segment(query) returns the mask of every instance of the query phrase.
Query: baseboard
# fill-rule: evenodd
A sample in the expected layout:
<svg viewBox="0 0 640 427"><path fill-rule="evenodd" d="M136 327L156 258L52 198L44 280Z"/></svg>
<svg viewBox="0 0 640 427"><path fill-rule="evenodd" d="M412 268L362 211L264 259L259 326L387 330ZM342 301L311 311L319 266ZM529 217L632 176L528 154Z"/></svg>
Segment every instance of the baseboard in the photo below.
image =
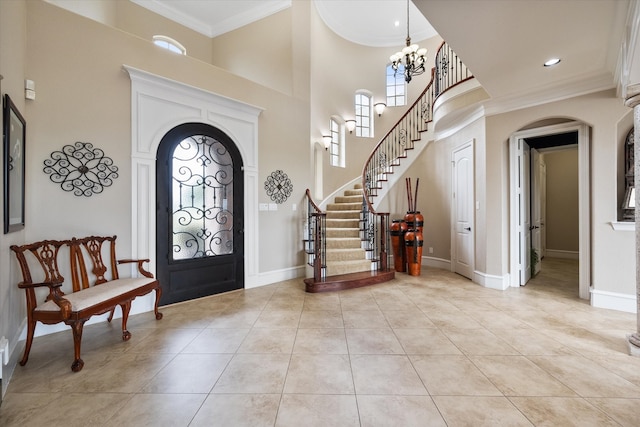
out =
<svg viewBox="0 0 640 427"><path fill-rule="evenodd" d="M433 257L426 257L422 256L422 265L433 268L444 269L450 271L451 269L451 261L449 260Z"/></svg>
<svg viewBox="0 0 640 427"><path fill-rule="evenodd" d="M590 289L591 297L591 305L595 307L615 310L632 313L637 313L637 307L636 296L631 294L624 294L594 289Z"/></svg>
<svg viewBox="0 0 640 427"><path fill-rule="evenodd" d="M306 268L304 265L295 267L277 270L259 274L257 282L250 284L245 283L245 289L249 289L288 280L296 279L305 277Z"/></svg>
<svg viewBox="0 0 640 427"><path fill-rule="evenodd" d="M577 251L555 250L553 249L546 249L545 256L551 258L556 258L571 259L578 260L579 258L579 252Z"/></svg>
<svg viewBox="0 0 640 427"><path fill-rule="evenodd" d="M499 290L505 290L510 287L509 275L508 273L502 276L492 275L484 273L478 271L474 271L473 276L473 282L487 288Z"/></svg>
<svg viewBox="0 0 640 427"><path fill-rule="evenodd" d="M19 337L26 336L26 316L13 337L9 341L9 363L5 366L0 360L0 368L2 372L1 376L2 378L2 385L0 389L0 395L4 396L11 379L19 360L21 359L25 344L25 339Z"/></svg>

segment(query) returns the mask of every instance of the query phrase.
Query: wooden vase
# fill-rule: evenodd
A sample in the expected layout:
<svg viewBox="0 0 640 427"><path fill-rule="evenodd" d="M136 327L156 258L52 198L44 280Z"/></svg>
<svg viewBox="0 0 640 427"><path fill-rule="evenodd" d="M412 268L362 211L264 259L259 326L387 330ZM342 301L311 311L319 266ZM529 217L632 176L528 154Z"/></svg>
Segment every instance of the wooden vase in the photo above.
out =
<svg viewBox="0 0 640 427"><path fill-rule="evenodd" d="M391 242L392 246L394 261L394 267L396 272L406 272L406 255L404 235L407 230L407 225L405 221L400 219L396 220L393 220L390 229Z"/></svg>
<svg viewBox="0 0 640 427"><path fill-rule="evenodd" d="M410 211L405 214L404 219L407 224L407 229L417 230L421 233L423 232L424 218L420 211Z"/></svg>
<svg viewBox="0 0 640 427"><path fill-rule="evenodd" d="M408 229L405 235L405 246L408 274L414 276L419 276L421 272L421 262L423 247L423 239L422 232L416 229Z"/></svg>

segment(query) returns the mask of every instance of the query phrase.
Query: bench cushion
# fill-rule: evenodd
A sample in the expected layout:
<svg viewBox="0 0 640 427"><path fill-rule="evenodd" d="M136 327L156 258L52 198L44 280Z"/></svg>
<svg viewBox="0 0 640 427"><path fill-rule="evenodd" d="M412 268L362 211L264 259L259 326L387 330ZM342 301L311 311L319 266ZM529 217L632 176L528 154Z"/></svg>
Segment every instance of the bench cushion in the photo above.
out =
<svg viewBox="0 0 640 427"><path fill-rule="evenodd" d="M127 278L114 280L76 292L65 294L64 298L70 302L74 312L80 311L143 286L152 282L156 279L143 277L139 278ZM37 306L34 311L60 311L60 307L53 301L48 301Z"/></svg>

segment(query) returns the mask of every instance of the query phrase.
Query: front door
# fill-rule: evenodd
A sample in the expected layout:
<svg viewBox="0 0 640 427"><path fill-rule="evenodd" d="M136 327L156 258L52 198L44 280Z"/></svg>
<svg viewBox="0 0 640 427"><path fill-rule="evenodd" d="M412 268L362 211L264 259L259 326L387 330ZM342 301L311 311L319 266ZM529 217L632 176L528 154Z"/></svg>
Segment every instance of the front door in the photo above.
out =
<svg viewBox="0 0 640 427"><path fill-rule="evenodd" d="M198 123L187 123L174 128L163 137L158 148L156 189L157 193L157 275L163 290L161 305L178 302L237 289L244 288L243 237L243 180L241 155L233 142L224 132L209 125Z"/></svg>

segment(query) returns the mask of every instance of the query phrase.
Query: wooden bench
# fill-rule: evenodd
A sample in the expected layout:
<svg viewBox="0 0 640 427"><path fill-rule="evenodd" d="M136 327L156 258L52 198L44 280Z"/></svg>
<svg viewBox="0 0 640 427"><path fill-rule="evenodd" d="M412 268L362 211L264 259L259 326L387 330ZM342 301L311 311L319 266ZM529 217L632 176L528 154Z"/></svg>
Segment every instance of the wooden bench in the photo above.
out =
<svg viewBox="0 0 640 427"><path fill-rule="evenodd" d="M71 366L72 371L77 372L83 368L84 363L80 356L83 325L92 316L110 312L108 322L112 320L116 306L120 306L122 310L122 340L127 341L132 337L126 326L132 299L156 290L154 311L156 319L162 319L162 314L157 310L162 292L159 283L142 265L149 260L116 260L115 244L116 236L109 237L91 236L86 238L66 240L46 240L21 246L11 245L11 250L15 252L22 272L23 280L17 286L26 291L27 309L27 335L25 351L20 363L23 367L27 362L33 339L36 323L53 324L63 322L71 327L74 341L74 360ZM140 277L126 278L119 278L117 266L126 263L136 263ZM62 271L71 273L71 292L64 293L61 289L65 281ZM37 296L36 288L48 288L48 295ZM61 270L59 261L68 260L68 270Z"/></svg>

